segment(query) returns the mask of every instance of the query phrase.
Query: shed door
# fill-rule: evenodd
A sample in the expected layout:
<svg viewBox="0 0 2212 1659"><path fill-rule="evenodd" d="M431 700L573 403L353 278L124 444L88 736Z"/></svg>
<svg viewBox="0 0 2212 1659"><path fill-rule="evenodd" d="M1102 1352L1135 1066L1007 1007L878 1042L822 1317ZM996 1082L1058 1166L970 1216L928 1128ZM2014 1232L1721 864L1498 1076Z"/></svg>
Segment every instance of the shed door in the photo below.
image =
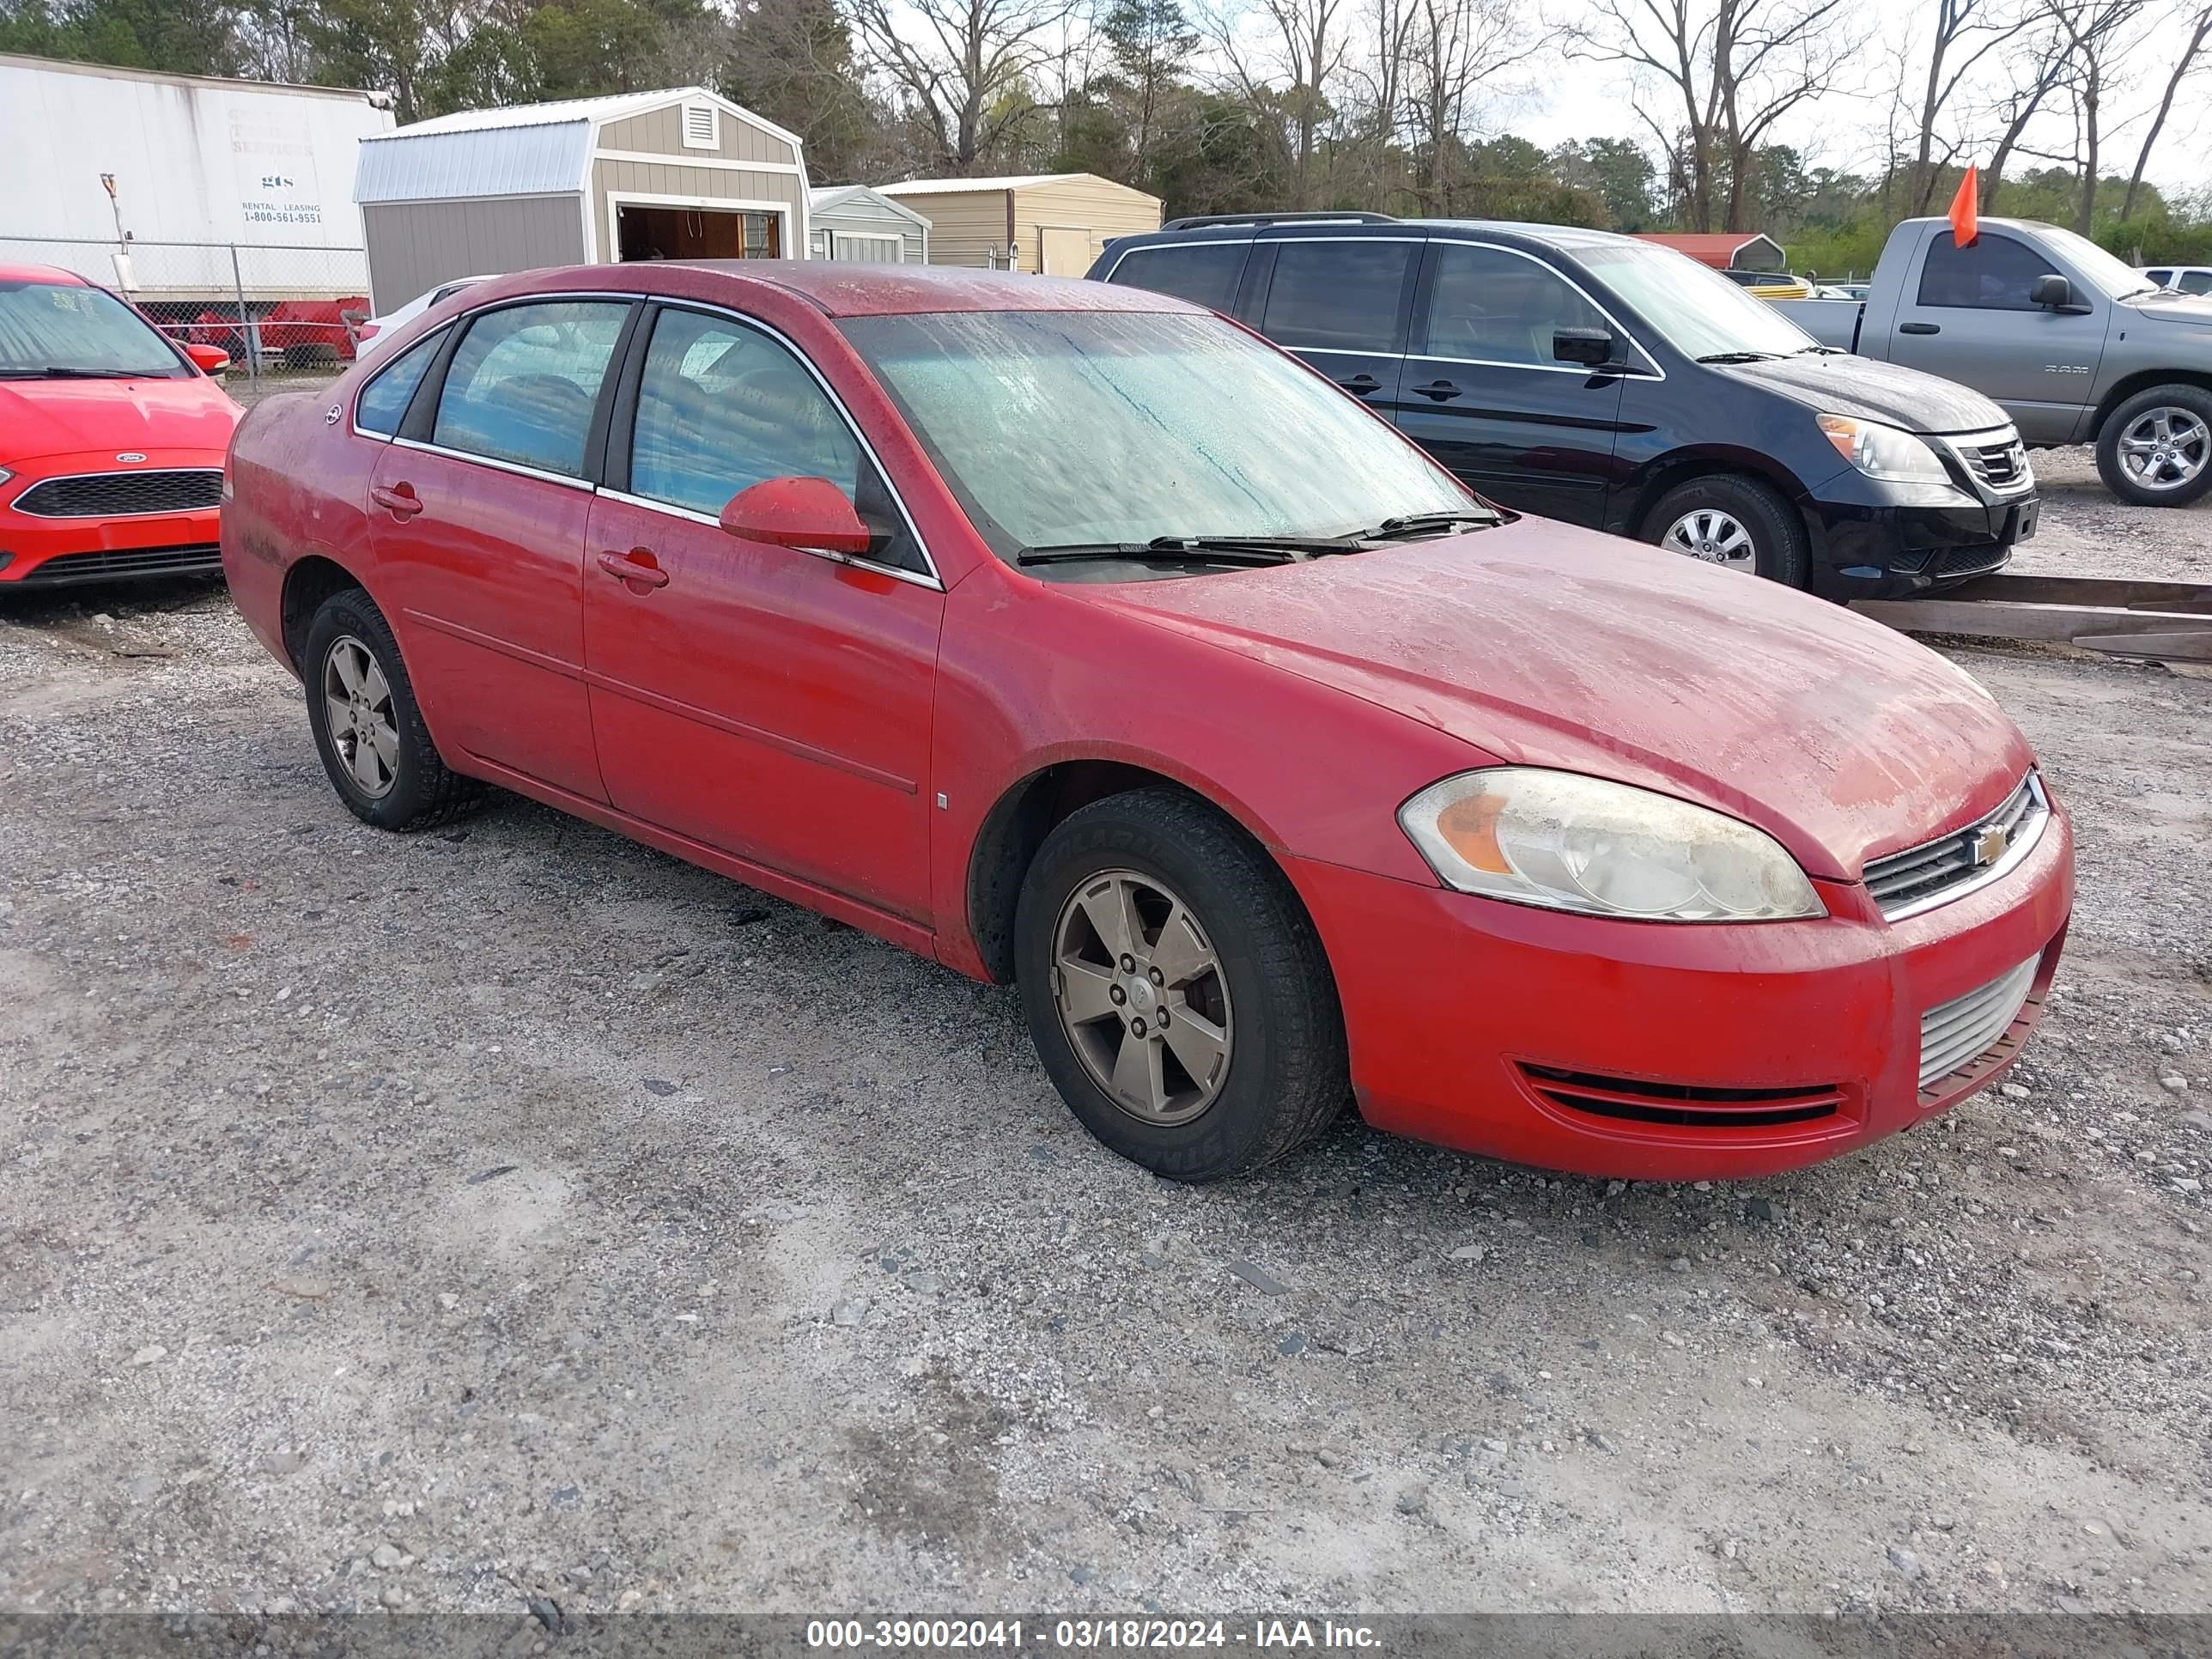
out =
<svg viewBox="0 0 2212 1659"><path fill-rule="evenodd" d="M896 234L832 231L830 258L836 260L866 263L904 263L905 238Z"/></svg>
<svg viewBox="0 0 2212 1659"><path fill-rule="evenodd" d="M1079 278L1086 274L1091 261L1091 234L1086 227L1040 226L1042 274Z"/></svg>

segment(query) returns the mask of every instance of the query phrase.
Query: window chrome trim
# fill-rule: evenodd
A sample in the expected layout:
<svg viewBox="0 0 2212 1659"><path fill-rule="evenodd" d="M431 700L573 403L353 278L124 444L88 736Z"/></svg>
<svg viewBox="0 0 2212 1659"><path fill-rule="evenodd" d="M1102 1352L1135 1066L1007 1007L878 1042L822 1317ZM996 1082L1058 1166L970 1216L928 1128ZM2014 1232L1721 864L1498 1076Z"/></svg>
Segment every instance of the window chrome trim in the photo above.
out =
<svg viewBox="0 0 2212 1659"><path fill-rule="evenodd" d="M172 474L187 474L212 477L220 481L226 476L224 467L179 467L118 468L63 475L54 475L32 479L15 496L10 507L23 516L56 522L67 522L137 517L181 516L218 510L221 502L205 507L155 508L111 513L66 514L38 512L21 506L21 500L46 485L83 479L145 477ZM122 552L139 550L91 550Z"/></svg>
<svg viewBox="0 0 2212 1659"><path fill-rule="evenodd" d="M870 573L883 575L940 593L945 592L942 583L933 574L927 574L862 556L815 547L793 546L787 550ZM682 507L600 486L594 492L600 498L720 531L719 518Z"/></svg>
<svg viewBox="0 0 2212 1659"><path fill-rule="evenodd" d="M2021 835L2013 840L1999 858L1966 878L1898 908L1881 911L1885 922L1893 923L1923 914L1976 893L2004 878L2022 864L2038 847L2054 815L2038 769L2030 769L2025 781L2034 808ZM1956 830L1872 861L1877 865L1918 853L1972 834L2000 816L2018 792L2016 787L1991 811Z"/></svg>
<svg viewBox="0 0 2212 1659"><path fill-rule="evenodd" d="M524 464L424 441L394 435L390 441L392 447L441 456L590 493L598 488L592 480L574 476L556 473Z"/></svg>

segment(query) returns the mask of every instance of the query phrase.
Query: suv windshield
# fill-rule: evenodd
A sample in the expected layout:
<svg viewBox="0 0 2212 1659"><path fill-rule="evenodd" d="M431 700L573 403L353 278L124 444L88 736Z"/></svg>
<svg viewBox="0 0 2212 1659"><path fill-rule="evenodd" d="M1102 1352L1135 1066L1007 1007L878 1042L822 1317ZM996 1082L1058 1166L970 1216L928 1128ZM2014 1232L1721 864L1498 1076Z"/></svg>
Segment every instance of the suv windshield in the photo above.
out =
<svg viewBox="0 0 2212 1659"><path fill-rule="evenodd" d="M1623 241L1583 246L1574 250L1583 264L1676 350L1692 360L1743 353L1785 356L1813 348L1817 343L1771 305L1680 252L1654 244Z"/></svg>
<svg viewBox="0 0 2212 1659"><path fill-rule="evenodd" d="M27 379L77 377L177 377L186 372L161 335L134 311L103 289L73 284L20 280L0 282L0 379Z"/></svg>
<svg viewBox="0 0 2212 1659"><path fill-rule="evenodd" d="M1011 560L1030 550L1104 544L1139 547L1158 538L1272 539L1344 537L1385 520L1428 514L1488 517L1454 478L1349 398L1285 355L1212 315L1116 312L939 313L849 319L841 327L884 385L994 550Z"/></svg>

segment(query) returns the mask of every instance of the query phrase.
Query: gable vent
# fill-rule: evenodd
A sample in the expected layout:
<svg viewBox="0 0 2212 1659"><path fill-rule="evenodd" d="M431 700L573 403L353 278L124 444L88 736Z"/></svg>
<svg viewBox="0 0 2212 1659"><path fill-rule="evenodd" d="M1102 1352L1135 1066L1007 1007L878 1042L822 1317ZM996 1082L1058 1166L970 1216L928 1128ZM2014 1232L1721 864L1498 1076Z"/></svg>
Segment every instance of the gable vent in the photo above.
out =
<svg viewBox="0 0 2212 1659"><path fill-rule="evenodd" d="M720 149L720 111L716 106L708 104L685 104L682 112L682 137L685 149Z"/></svg>

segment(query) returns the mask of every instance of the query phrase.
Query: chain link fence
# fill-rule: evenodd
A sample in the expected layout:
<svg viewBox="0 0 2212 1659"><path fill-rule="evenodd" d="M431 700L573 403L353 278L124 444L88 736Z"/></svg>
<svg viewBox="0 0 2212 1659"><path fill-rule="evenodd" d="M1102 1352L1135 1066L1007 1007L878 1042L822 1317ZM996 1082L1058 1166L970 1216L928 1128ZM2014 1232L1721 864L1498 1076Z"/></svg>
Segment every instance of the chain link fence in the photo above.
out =
<svg viewBox="0 0 2212 1659"><path fill-rule="evenodd" d="M58 266L120 294L178 343L213 345L229 353L233 380L258 392L264 381L329 378L353 361L359 325L368 317L367 252L362 247L131 240L106 241L0 236L0 263Z"/></svg>

